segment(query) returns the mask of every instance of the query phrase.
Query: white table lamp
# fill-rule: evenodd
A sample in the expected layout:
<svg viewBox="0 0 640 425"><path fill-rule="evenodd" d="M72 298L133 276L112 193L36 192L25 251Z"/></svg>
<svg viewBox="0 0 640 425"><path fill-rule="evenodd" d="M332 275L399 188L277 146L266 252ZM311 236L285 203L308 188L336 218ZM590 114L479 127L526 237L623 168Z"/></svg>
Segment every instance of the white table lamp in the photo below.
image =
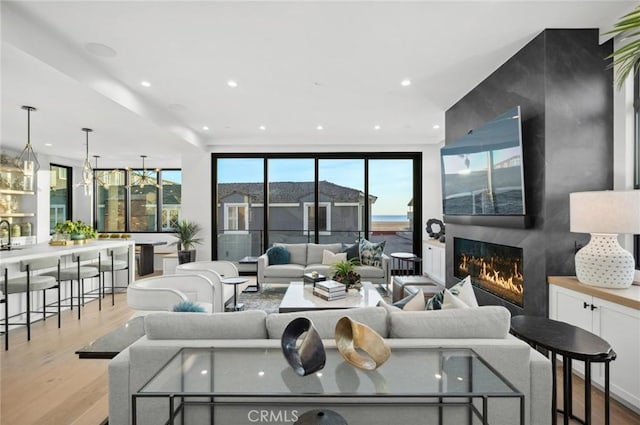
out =
<svg viewBox="0 0 640 425"><path fill-rule="evenodd" d="M618 234L640 234L640 190L631 191L599 191L570 193L570 231L578 233L591 233L590 242L576 253L575 260L576 276L580 282L589 285L610 288L627 288L632 284L635 271L635 261L633 256L620 245L617 238Z"/></svg>

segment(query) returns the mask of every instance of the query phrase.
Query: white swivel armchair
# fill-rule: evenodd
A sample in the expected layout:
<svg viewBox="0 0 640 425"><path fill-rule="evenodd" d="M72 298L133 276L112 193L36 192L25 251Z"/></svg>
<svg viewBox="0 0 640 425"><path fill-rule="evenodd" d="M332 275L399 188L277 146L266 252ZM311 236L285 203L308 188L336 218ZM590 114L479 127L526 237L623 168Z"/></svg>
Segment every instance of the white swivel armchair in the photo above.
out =
<svg viewBox="0 0 640 425"><path fill-rule="evenodd" d="M222 278L238 277L239 273L237 268L232 262L226 261L200 261L181 264L176 267L176 274L198 274L207 277L212 283L214 287L213 312L224 312L226 303L233 298L234 290L233 285L226 285L221 282ZM237 288L238 291L242 291L247 287L249 283L245 283Z"/></svg>
<svg viewBox="0 0 640 425"><path fill-rule="evenodd" d="M215 295L214 285L207 277L197 274L181 274L179 275L168 275L153 277L135 281L127 289L127 301L130 308L139 311L136 313L155 311L173 311L174 306L182 302L190 301L204 308L206 312L212 312Z"/></svg>

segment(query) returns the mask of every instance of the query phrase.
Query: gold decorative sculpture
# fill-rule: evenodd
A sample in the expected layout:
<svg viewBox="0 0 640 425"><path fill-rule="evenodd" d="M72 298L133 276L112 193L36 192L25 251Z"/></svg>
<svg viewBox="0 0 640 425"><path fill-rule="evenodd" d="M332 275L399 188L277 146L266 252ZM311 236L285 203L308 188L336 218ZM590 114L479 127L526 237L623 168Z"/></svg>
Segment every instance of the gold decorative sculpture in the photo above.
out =
<svg viewBox="0 0 640 425"><path fill-rule="evenodd" d="M336 343L338 350L345 360L358 368L366 370L374 370L381 366L390 356L391 352L389 345L386 342L378 333L366 325L351 319L346 316L339 319L336 325L335 332ZM361 355L358 350L366 353L369 357Z"/></svg>

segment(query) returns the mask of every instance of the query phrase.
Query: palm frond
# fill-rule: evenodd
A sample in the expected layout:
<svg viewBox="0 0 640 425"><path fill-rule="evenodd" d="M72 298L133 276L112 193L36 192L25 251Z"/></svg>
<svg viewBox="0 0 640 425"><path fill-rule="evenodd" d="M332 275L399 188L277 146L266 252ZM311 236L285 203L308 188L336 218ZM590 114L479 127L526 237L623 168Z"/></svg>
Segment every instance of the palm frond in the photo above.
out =
<svg viewBox="0 0 640 425"><path fill-rule="evenodd" d="M616 70L616 75L615 79L617 88L620 89L630 74L637 74L640 61L640 39L635 39L626 43L609 55L606 59L613 59L613 63L610 66ZM604 34L611 34L618 35L630 31L626 38L632 39L640 36L640 6L629 13L625 15L615 24L613 29Z"/></svg>

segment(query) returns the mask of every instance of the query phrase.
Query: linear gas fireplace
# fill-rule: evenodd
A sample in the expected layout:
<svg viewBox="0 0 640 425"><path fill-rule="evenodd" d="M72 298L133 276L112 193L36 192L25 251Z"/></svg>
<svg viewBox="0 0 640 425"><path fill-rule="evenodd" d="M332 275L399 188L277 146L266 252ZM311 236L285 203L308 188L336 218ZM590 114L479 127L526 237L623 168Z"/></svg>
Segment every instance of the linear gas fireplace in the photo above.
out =
<svg viewBox="0 0 640 425"><path fill-rule="evenodd" d="M454 275L461 280L470 274L472 284L518 306L523 307L524 294L523 263L523 248L514 247L454 237Z"/></svg>

